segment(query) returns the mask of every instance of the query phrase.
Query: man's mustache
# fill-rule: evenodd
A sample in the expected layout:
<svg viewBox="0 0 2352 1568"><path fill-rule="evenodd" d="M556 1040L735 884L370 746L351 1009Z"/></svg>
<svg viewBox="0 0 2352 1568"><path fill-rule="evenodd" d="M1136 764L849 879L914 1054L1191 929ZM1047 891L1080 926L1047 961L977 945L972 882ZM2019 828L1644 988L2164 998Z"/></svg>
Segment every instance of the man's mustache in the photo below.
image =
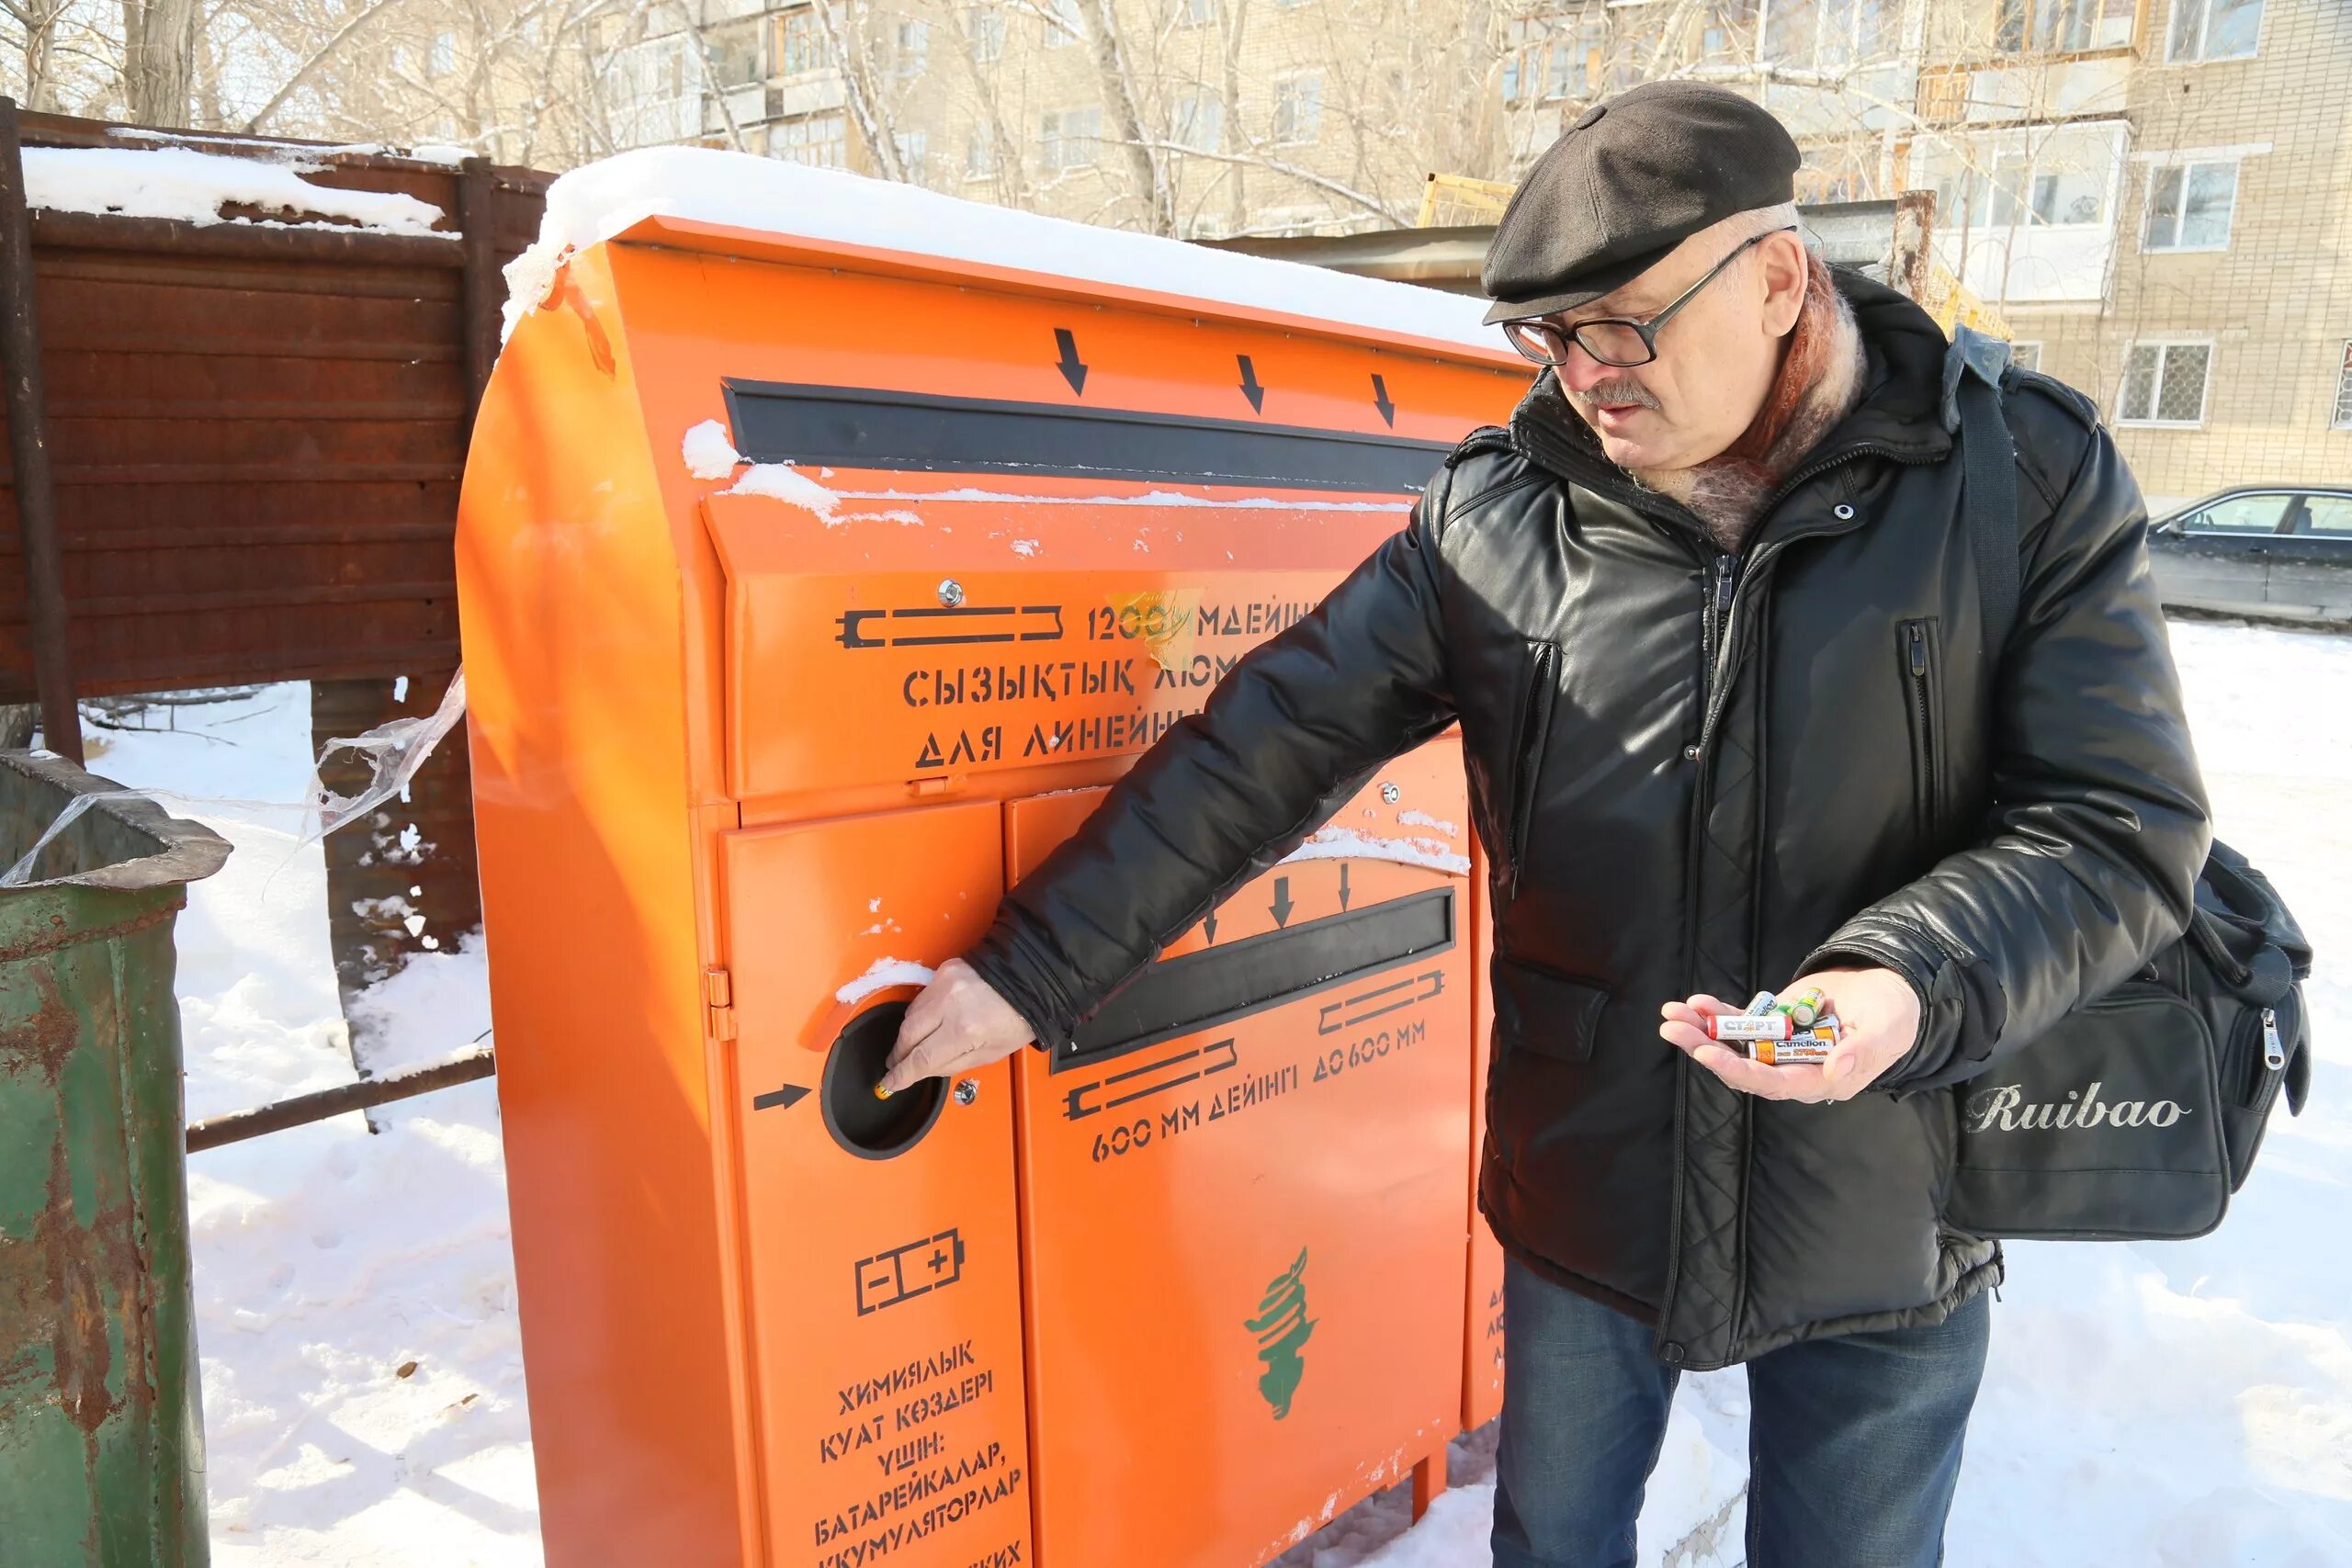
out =
<svg viewBox="0 0 2352 1568"><path fill-rule="evenodd" d="M1582 391L1563 388L1573 403L1581 411L1589 412L1598 406L1636 405L1653 410L1659 410L1661 406L1657 399L1638 381L1630 378L1614 381L1605 381Z"/></svg>

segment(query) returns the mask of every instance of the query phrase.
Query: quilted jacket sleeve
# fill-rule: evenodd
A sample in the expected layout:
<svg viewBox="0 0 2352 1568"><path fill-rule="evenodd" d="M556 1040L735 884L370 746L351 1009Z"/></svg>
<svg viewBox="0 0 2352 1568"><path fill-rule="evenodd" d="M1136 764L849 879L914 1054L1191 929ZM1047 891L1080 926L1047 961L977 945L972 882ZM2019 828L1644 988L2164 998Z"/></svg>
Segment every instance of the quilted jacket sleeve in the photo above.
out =
<svg viewBox="0 0 2352 1568"><path fill-rule="evenodd" d="M1864 962L1902 973L1922 998L1922 1024L1914 1046L1871 1086L1902 1095L1970 1078L2030 1043L2069 1010L2119 984L2186 929L2211 836L2208 809L2148 558L2145 512L2137 486L2103 427L2054 408L2052 393L2022 389L2016 399L2024 553L2018 616L1996 685L1990 834L1855 916L1807 959L1804 969Z"/></svg>
<svg viewBox="0 0 2352 1568"><path fill-rule="evenodd" d="M990 927L963 958L1029 1022L1041 1047L1066 1045L1077 1022L1233 890L1298 846L1381 762L1442 731L1453 719L1440 615L1438 527L1453 469L1433 478L1403 529L1389 537L1311 613L1247 654L1210 694L1202 710L1174 724L1114 786L1079 830L1005 897Z"/></svg>

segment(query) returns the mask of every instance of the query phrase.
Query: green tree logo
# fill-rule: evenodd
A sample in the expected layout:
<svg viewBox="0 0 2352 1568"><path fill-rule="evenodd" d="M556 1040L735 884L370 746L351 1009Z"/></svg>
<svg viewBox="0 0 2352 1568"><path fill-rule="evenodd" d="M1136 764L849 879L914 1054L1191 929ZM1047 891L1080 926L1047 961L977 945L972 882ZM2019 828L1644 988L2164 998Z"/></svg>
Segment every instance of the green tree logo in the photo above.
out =
<svg viewBox="0 0 2352 1568"><path fill-rule="evenodd" d="M1307 1317L1304 1276L1308 1252L1304 1248L1295 1263L1268 1285L1259 1306L1260 1315L1244 1323L1259 1342L1258 1356L1266 1367L1258 1385L1277 1420L1286 1417L1305 1371L1302 1352L1317 1324Z"/></svg>

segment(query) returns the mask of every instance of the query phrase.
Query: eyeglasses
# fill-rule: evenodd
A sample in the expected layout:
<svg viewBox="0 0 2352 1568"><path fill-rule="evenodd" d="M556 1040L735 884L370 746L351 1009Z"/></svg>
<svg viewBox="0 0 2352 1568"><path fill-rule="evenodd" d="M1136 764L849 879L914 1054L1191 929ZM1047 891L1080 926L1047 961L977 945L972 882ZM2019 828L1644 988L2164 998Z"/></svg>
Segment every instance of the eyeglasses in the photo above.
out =
<svg viewBox="0 0 2352 1568"><path fill-rule="evenodd" d="M1629 367L1647 364L1657 358L1656 338L1663 326L1713 279L1747 250L1777 233L1797 231L1792 225L1757 234L1735 248L1676 299L1645 321L1620 318L1597 319L1565 327L1546 317L1521 318L1501 322L1505 334L1522 355L1539 364L1556 366L1566 363L1571 340L1599 363L1614 367Z"/></svg>

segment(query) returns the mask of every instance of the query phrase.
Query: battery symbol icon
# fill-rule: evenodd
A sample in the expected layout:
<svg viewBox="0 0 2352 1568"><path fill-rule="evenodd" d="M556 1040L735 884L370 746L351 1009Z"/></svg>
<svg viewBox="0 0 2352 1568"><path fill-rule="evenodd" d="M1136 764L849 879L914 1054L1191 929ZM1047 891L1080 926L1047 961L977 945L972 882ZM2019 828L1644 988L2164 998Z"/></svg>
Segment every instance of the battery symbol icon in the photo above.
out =
<svg viewBox="0 0 2352 1568"><path fill-rule="evenodd" d="M858 1315L865 1315L958 1281L965 1258L965 1247L956 1229L951 1228L931 1237L860 1260L855 1267Z"/></svg>

